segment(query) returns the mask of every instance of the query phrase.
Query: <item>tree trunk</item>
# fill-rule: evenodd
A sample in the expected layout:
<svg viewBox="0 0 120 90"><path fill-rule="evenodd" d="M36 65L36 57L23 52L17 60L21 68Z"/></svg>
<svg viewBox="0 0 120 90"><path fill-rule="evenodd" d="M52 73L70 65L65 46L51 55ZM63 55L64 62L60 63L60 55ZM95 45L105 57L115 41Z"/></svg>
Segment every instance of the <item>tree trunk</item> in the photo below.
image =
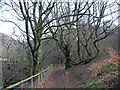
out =
<svg viewBox="0 0 120 90"><path fill-rule="evenodd" d="M32 74L34 75L39 72L40 68L40 63L39 52L35 51L33 54L33 66L32 64L33 68Z"/></svg>
<svg viewBox="0 0 120 90"><path fill-rule="evenodd" d="M67 69L71 68L71 62L70 55L65 55L66 62L65 63L65 69Z"/></svg>

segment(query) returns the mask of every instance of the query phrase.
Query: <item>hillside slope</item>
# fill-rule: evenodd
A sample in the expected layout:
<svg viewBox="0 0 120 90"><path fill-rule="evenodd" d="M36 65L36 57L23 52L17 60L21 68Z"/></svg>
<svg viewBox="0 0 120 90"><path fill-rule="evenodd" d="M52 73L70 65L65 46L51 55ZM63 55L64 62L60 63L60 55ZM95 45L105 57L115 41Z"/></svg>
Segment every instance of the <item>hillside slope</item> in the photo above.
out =
<svg viewBox="0 0 120 90"><path fill-rule="evenodd" d="M104 58L100 58L96 60L91 62L92 63L82 65L78 65L67 70L62 70L64 69L58 70L56 70L52 72L50 76L45 79L40 85L36 86L36 88L79 88L83 87L88 88L95 87L95 88L97 87L98 81L99 83L98 87L101 86L99 87L106 88L113 88L117 84L118 76L117 78L118 73L117 70L118 70L117 66L118 62L118 57L114 52L114 51L110 50L112 51L108 51L110 52L110 56ZM96 83L97 83L97 84L94 84ZM93 85L95 85L97 85L95 86ZM110 65L112 66L109 66Z"/></svg>

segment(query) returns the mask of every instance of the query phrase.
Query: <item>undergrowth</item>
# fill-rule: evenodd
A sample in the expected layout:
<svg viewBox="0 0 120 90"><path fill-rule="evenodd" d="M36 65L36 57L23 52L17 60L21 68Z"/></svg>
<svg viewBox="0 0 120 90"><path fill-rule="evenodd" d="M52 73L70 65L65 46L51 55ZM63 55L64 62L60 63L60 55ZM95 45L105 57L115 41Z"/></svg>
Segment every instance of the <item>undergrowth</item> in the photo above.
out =
<svg viewBox="0 0 120 90"><path fill-rule="evenodd" d="M115 84L119 83L117 82L118 80L118 76L119 74L117 73L120 73L120 67L118 67L118 64L120 60L120 58L116 52L111 48L108 49L109 57L108 59L107 57L107 59L96 62L95 62L91 64L89 69L92 71L92 75L98 76L99 78L100 79L95 82L99 82L101 83L89 82L85 84L84 83L84 87L89 88L94 88L92 87L97 88L101 88L99 87L108 88L114 88Z"/></svg>

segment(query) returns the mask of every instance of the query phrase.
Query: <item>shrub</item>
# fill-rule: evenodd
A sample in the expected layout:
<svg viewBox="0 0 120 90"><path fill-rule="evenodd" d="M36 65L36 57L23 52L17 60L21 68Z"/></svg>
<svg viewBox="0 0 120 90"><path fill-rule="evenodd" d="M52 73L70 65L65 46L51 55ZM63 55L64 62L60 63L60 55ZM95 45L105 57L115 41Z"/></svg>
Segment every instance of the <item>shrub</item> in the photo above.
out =
<svg viewBox="0 0 120 90"><path fill-rule="evenodd" d="M120 73L120 66L119 68L118 63L120 63L120 58L116 52L111 48L108 49L109 53L109 58L96 62L92 64L91 64L89 69L92 71L93 75L99 75L100 77L100 79L98 81L102 84L99 84L103 87L109 88L110 87L111 88L115 86L113 85L117 85L118 81L117 83L118 76Z"/></svg>
<svg viewBox="0 0 120 90"><path fill-rule="evenodd" d="M110 57L104 60L102 60L98 62L91 64L90 68L89 68L93 73L95 75L100 74L98 73L104 74L106 71L106 73L110 72L114 72L118 71L118 63L120 59L118 55L116 53L112 48L107 49L109 50L109 53Z"/></svg>
<svg viewBox="0 0 120 90"><path fill-rule="evenodd" d="M82 88L92 88L92 90L95 89L95 90L101 88L101 87L100 83L93 81L89 82L88 82L83 85Z"/></svg>
<svg viewBox="0 0 120 90"><path fill-rule="evenodd" d="M101 70L102 68L102 73L109 73L109 71L115 67L115 65L110 63L106 64L103 64Z"/></svg>

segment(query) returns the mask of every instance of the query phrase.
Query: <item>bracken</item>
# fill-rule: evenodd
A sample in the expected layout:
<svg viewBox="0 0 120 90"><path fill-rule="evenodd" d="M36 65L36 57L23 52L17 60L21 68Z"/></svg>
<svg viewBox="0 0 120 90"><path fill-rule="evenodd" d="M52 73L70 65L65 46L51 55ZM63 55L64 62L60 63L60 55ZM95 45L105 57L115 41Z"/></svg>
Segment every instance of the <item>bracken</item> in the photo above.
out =
<svg viewBox="0 0 120 90"><path fill-rule="evenodd" d="M110 57L104 60L98 61L100 62L93 63L91 64L89 69L94 73L92 74L98 75L96 74L103 73L104 73L102 69L103 65L110 64L111 64L115 67L110 69L113 71L113 72L117 70L118 68L117 69L118 65L118 60L120 60L120 58L116 52L111 48L109 48L108 51L109 51L109 55ZM110 72L111 72L111 71L110 70Z"/></svg>

